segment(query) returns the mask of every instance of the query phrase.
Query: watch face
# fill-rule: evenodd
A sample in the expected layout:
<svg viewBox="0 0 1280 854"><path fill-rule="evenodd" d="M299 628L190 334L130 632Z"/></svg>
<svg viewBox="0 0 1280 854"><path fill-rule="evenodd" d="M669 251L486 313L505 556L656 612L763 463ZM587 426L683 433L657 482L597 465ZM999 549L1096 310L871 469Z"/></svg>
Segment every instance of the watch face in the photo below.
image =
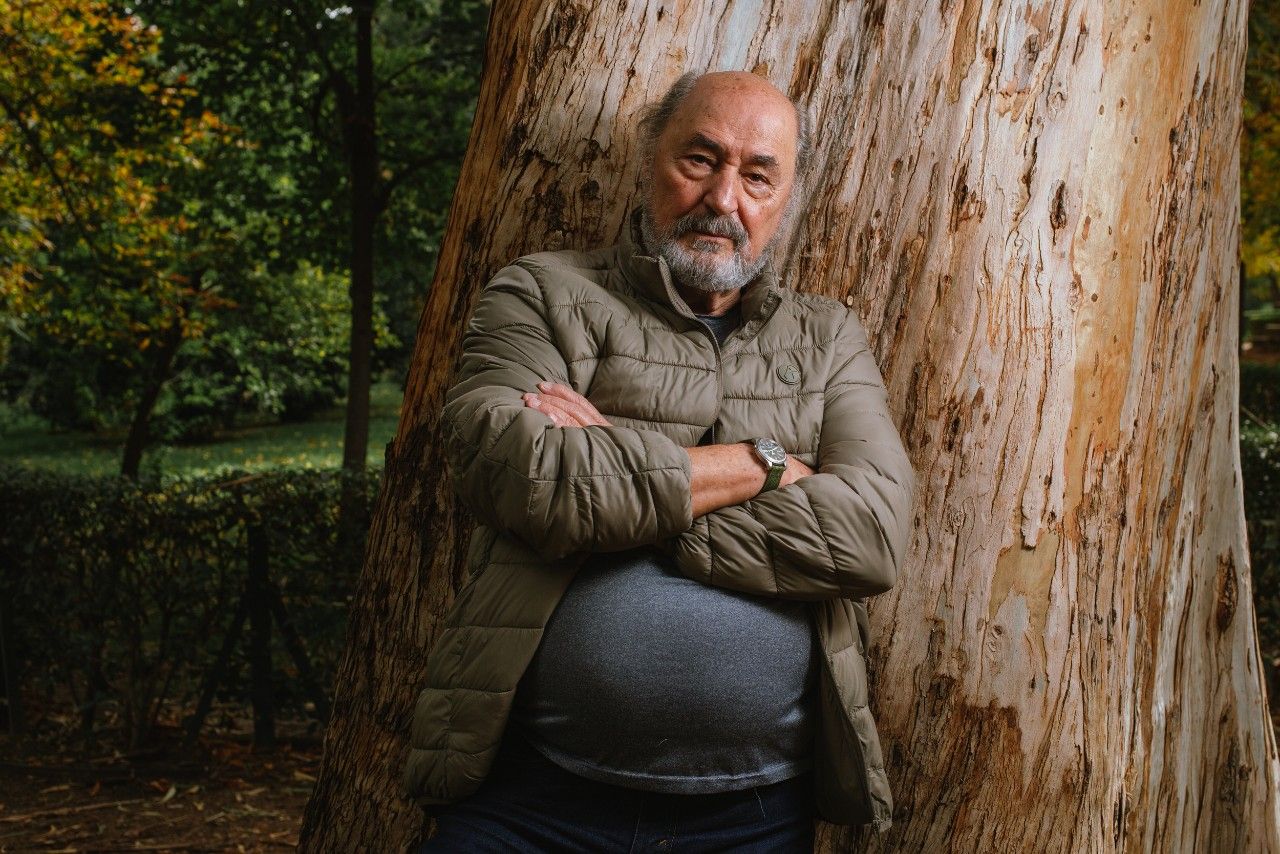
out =
<svg viewBox="0 0 1280 854"><path fill-rule="evenodd" d="M779 443L772 439L768 438L755 439L754 445L757 450L764 459L772 465L784 465L786 462L786 454L785 450Z"/></svg>

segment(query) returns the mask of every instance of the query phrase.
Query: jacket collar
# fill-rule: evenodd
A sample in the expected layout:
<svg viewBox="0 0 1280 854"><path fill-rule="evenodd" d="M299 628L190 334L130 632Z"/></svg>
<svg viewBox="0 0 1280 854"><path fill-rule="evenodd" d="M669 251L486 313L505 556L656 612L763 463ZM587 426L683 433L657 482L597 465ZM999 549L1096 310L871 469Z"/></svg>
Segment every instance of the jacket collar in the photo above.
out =
<svg viewBox="0 0 1280 854"><path fill-rule="evenodd" d="M649 255L643 243L640 226L640 208L634 208L631 213L618 245L619 266L628 283L640 294L688 318L694 318L695 314L676 290L667 264L664 259ZM758 276L744 287L740 299L742 326L752 325L753 330L767 320L781 303L785 290L779 284L771 261Z"/></svg>

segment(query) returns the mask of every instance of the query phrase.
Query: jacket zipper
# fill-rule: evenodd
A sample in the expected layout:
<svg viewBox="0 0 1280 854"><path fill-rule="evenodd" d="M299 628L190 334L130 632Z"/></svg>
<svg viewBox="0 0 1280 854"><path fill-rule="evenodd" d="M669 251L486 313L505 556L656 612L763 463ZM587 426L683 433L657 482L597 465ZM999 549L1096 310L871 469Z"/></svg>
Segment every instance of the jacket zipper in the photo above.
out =
<svg viewBox="0 0 1280 854"><path fill-rule="evenodd" d="M715 417L711 426L711 444L718 444L718 434L717 427L723 402L723 387L721 376L723 365L721 349L714 333L707 323L686 307L681 305L682 301L678 299L664 266L662 275L669 305L676 313L690 318L696 321L710 339L716 359L716 371L717 399ZM771 317L781 300L779 296L774 294L771 305L766 304L764 315L760 320L761 325ZM729 334L728 338L732 338L745 325L752 322L754 318L744 318L741 326Z"/></svg>
<svg viewBox="0 0 1280 854"><path fill-rule="evenodd" d="M722 403L723 386L721 379L721 372L723 367L720 346L714 333L706 322L694 316L710 339L716 359L716 368L715 372L717 401L715 415L710 429L711 433L711 444L718 444L717 427L719 420Z"/></svg>
<svg viewBox="0 0 1280 854"><path fill-rule="evenodd" d="M697 321L710 339L716 359L716 367L717 401L715 418L711 426L711 444L718 444L718 434L717 427L723 402L723 384L721 378L721 373L723 369L723 356L720 344L710 326L695 314L689 312L687 315ZM761 327L768 320L777 309L780 298L774 295L772 305L765 305L763 316L759 320ZM727 342L736 335L748 324L753 322L754 318L744 318L742 324L725 338Z"/></svg>

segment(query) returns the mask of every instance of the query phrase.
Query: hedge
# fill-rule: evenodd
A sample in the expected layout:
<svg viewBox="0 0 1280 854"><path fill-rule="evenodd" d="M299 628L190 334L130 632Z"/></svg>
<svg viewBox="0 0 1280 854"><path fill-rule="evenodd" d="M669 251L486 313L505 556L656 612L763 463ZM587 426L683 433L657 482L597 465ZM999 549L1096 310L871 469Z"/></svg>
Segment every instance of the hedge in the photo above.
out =
<svg viewBox="0 0 1280 854"><path fill-rule="evenodd" d="M1240 403L1252 416L1274 425L1280 423L1280 364L1266 364L1246 361L1240 363ZM1251 419L1244 417L1240 420L1245 423Z"/></svg>
<svg viewBox="0 0 1280 854"><path fill-rule="evenodd" d="M9 646L17 650L5 669L17 672L25 707L78 716L86 737L91 737L100 706L110 703L122 724L119 736L130 748L143 744L165 700L191 705L224 640L247 580L248 531L257 525L266 548L270 579L286 606L324 691L331 686L379 472L348 478L356 510L348 537L340 536L339 507L345 476L335 471L280 470L250 475L231 471L215 477L131 481L117 477L64 474L9 466L0 468L0 602L9 604L3 616ZM276 706L303 708L303 692L287 650L281 643L274 654ZM248 684L239 676L249 643L246 631L221 695L244 700ZM272 642L284 640L276 630Z"/></svg>
<svg viewBox="0 0 1280 854"><path fill-rule="evenodd" d="M1264 663L1272 709L1280 713L1280 425L1269 428L1252 427L1246 424L1241 429L1241 457L1246 521L1252 570L1252 584L1262 656Z"/></svg>

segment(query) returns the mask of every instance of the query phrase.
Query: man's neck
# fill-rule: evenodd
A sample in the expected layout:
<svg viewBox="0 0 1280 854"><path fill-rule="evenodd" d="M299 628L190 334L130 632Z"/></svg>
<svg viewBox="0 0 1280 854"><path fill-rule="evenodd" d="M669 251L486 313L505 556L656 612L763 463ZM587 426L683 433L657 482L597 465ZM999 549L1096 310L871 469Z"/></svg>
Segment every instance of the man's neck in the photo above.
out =
<svg viewBox="0 0 1280 854"><path fill-rule="evenodd" d="M717 316L725 314L740 302L743 288L738 288L730 291L714 292L703 291L688 287L678 283L674 283L676 290L695 314Z"/></svg>

